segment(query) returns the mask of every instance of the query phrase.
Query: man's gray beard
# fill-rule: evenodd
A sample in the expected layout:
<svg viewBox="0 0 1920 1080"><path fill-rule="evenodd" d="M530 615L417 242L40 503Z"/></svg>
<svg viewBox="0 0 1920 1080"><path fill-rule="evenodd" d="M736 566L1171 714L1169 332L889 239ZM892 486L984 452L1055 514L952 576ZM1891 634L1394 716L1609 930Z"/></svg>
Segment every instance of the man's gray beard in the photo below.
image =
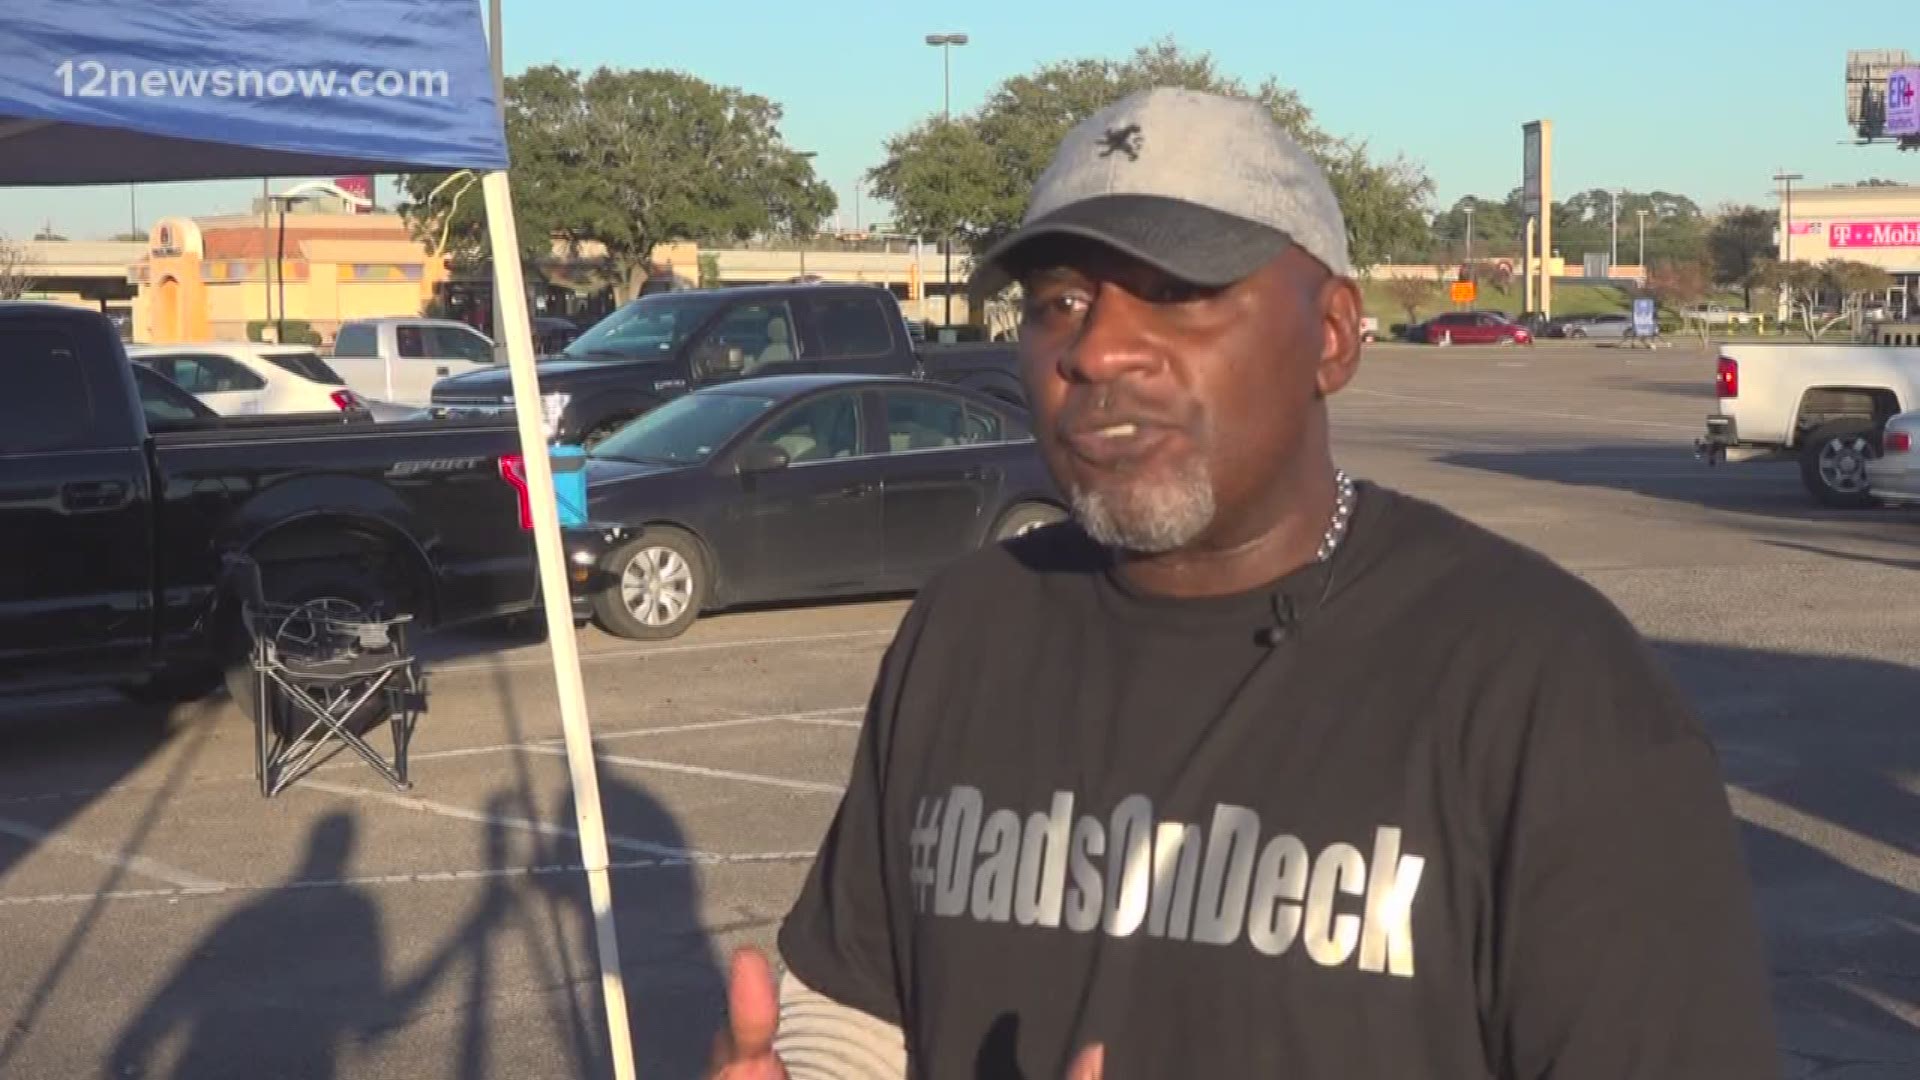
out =
<svg viewBox="0 0 1920 1080"><path fill-rule="evenodd" d="M1131 484L1119 483L1099 492L1075 488L1070 496L1075 517L1093 540L1107 546L1143 554L1157 554L1175 550L1193 541L1210 523L1216 511L1212 487L1203 465L1192 463L1171 479Z"/></svg>

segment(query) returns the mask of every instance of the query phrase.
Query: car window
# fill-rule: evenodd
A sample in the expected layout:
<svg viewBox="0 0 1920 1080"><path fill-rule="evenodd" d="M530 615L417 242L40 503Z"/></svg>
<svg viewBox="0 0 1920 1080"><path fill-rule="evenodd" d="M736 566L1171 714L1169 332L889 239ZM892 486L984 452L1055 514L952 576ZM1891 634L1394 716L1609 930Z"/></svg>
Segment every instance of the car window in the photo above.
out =
<svg viewBox="0 0 1920 1080"><path fill-rule="evenodd" d="M265 380L234 360L222 356L196 354L173 357L170 369L163 371L164 375L181 388L192 394L251 391L265 388Z"/></svg>
<svg viewBox="0 0 1920 1080"><path fill-rule="evenodd" d="M591 457L647 463L685 465L704 461L779 403L775 398L759 395L728 393L697 393L678 396L634 419L594 446L589 453Z"/></svg>
<svg viewBox="0 0 1920 1080"><path fill-rule="evenodd" d="M999 415L986 407L967 402L965 409L966 415L963 429L964 441L972 444L995 443L1002 441L1005 437Z"/></svg>
<svg viewBox="0 0 1920 1080"><path fill-rule="evenodd" d="M799 352L793 329L790 307L783 301L742 303L728 310L695 343L690 353L692 370L696 378L705 381L730 378L753 373L769 364L775 365L796 360Z"/></svg>
<svg viewBox="0 0 1920 1080"><path fill-rule="evenodd" d="M264 360L301 378L328 385L345 386L344 380L315 352L298 352L284 353L273 352L261 354Z"/></svg>
<svg viewBox="0 0 1920 1080"><path fill-rule="evenodd" d="M136 365L133 370L138 391L149 429L153 431L161 431L218 417L216 413L186 391L152 370Z"/></svg>
<svg viewBox="0 0 1920 1080"><path fill-rule="evenodd" d="M427 334L433 357L442 359L453 358L474 362L491 363L494 359L494 351L491 343L476 332L464 328L446 327L428 327Z"/></svg>
<svg viewBox="0 0 1920 1080"><path fill-rule="evenodd" d="M822 351L822 359L849 359L884 355L893 349L895 318L877 295L848 294L810 299Z"/></svg>
<svg viewBox="0 0 1920 1080"><path fill-rule="evenodd" d="M977 440L970 438L967 411L962 401L942 395L923 392L891 391L885 394L888 444L889 451L896 452L964 445Z"/></svg>
<svg viewBox="0 0 1920 1080"><path fill-rule="evenodd" d="M358 323L344 325L338 332L333 349L333 356L337 358L373 358L377 356L377 332L371 324Z"/></svg>
<svg viewBox="0 0 1920 1080"><path fill-rule="evenodd" d="M581 359L626 358L670 352L686 340L727 297L712 292L695 293L655 293L628 303L599 321L571 341L563 351L567 357Z"/></svg>
<svg viewBox="0 0 1920 1080"><path fill-rule="evenodd" d="M0 453L57 451L87 447L98 423L103 406L80 358L80 347L68 329L52 321L19 319L6 322L5 348L0 348L0 384L7 388L0 396Z"/></svg>
<svg viewBox="0 0 1920 1080"><path fill-rule="evenodd" d="M407 359L424 359L431 358L425 338L424 327L404 325L394 328L399 357Z"/></svg>
<svg viewBox="0 0 1920 1080"><path fill-rule="evenodd" d="M793 408L772 419L754 438L755 444L770 444L786 451L790 463L796 464L856 456L859 452L860 423L856 391L842 391L816 398Z"/></svg>

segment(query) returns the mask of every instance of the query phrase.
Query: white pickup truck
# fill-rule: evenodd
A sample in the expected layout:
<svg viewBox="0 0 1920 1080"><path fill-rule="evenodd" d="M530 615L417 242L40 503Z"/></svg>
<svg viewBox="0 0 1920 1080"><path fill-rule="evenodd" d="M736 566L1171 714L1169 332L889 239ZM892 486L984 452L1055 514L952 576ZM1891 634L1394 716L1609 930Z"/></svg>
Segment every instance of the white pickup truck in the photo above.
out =
<svg viewBox="0 0 1920 1080"><path fill-rule="evenodd" d="M1870 344L1722 343L1717 363L1716 382L1717 409L1706 417L1706 436L1695 441L1696 453L1710 463L1797 459L1806 489L1822 506L1864 509L1878 504L1868 487L1866 461L1879 456L1884 425L1894 415L1920 407L1920 348Z"/></svg>

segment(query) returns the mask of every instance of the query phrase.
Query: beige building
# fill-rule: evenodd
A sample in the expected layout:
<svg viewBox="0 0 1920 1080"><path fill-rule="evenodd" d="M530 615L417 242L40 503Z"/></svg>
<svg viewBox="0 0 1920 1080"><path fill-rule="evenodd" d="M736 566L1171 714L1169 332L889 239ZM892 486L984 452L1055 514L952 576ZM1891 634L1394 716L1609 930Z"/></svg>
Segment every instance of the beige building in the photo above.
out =
<svg viewBox="0 0 1920 1080"><path fill-rule="evenodd" d="M1893 273L1897 283L1886 298L1890 316L1897 319L1920 313L1920 187L1904 186L1857 187L1836 186L1792 190L1790 220L1787 201L1783 199L1777 215L1776 235L1781 259L1818 263L1837 258L1874 265Z"/></svg>
<svg viewBox="0 0 1920 1080"><path fill-rule="evenodd" d="M395 214L288 213L283 226L279 214L160 219L151 229L147 254L128 270L138 292L133 304L133 340L158 343L248 339L251 324L302 323L328 341L343 320L369 316L417 314L446 276L445 265L410 236L405 221Z"/></svg>

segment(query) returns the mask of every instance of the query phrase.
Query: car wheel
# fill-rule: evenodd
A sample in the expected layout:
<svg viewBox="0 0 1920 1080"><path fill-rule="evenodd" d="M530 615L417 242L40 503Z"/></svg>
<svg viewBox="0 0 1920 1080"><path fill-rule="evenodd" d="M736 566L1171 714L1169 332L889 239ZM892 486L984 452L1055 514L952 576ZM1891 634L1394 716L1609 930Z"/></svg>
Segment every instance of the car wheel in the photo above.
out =
<svg viewBox="0 0 1920 1080"><path fill-rule="evenodd" d="M1575 339L1585 339L1588 335L1584 330L1576 328L1567 331L1567 337Z"/></svg>
<svg viewBox="0 0 1920 1080"><path fill-rule="evenodd" d="M1822 506L1841 509L1863 509L1878 505L1878 500L1869 492L1866 463L1881 456L1879 425L1868 418L1855 418L1824 423L1807 436L1800 449L1800 463L1804 486Z"/></svg>
<svg viewBox="0 0 1920 1080"><path fill-rule="evenodd" d="M708 591L707 562L696 539L679 529L655 528L614 550L606 561L612 581L594 594L591 600L596 622L610 633L627 639L658 640L676 637L685 632L699 616Z"/></svg>
<svg viewBox="0 0 1920 1080"><path fill-rule="evenodd" d="M994 542L1001 542L1023 535L1036 529L1066 520L1066 513L1058 508L1044 503L1023 503L1015 506L1005 513L995 525L992 536Z"/></svg>

